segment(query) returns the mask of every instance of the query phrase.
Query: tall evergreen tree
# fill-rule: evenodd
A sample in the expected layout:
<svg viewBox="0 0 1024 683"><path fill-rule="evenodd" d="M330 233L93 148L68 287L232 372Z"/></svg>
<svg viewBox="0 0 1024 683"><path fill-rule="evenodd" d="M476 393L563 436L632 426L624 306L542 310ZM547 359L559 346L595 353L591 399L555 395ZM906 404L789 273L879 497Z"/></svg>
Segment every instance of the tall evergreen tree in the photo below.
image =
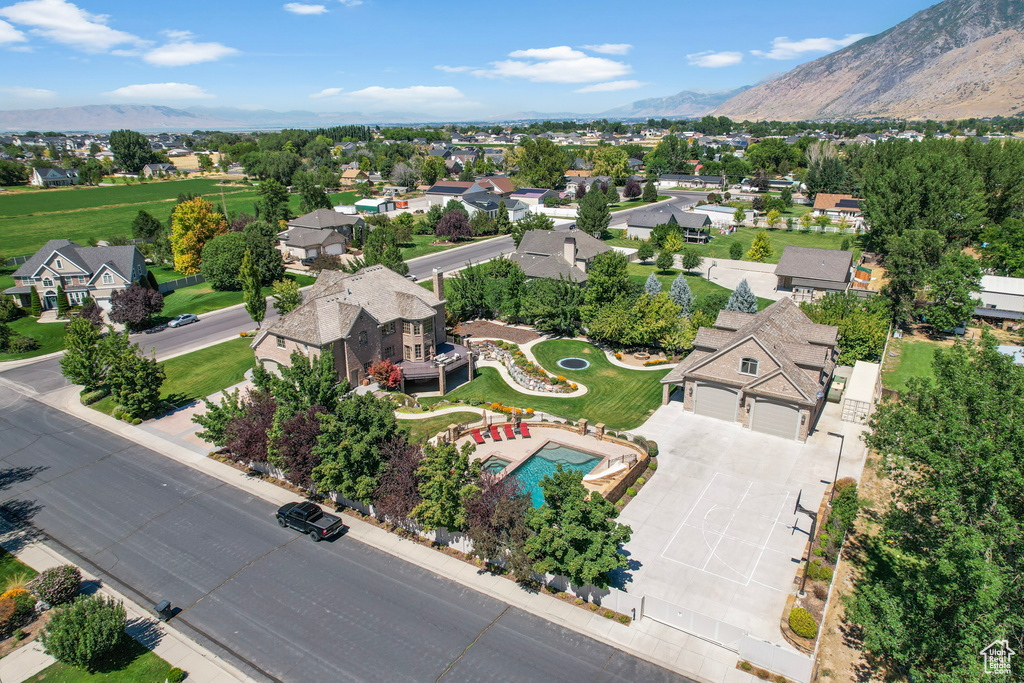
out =
<svg viewBox="0 0 1024 683"><path fill-rule="evenodd" d="M680 307L681 311L680 316L686 318L690 316L693 300L692 292L685 277L680 273L671 285L669 294L671 299Z"/></svg>
<svg viewBox="0 0 1024 683"><path fill-rule="evenodd" d="M246 309L252 319L260 326L265 316L267 304L266 299L263 295L260 279L250 250L246 249L239 271L239 279L241 283Z"/></svg>
<svg viewBox="0 0 1024 683"><path fill-rule="evenodd" d="M648 180L644 187L642 196L642 200L647 203L651 203L657 201L657 190L655 187L653 180Z"/></svg>
<svg viewBox="0 0 1024 683"><path fill-rule="evenodd" d="M655 296L662 291L662 287L661 283L656 276L654 272L651 272L645 282L644 289L645 294L652 297Z"/></svg>
<svg viewBox="0 0 1024 683"><path fill-rule="evenodd" d="M57 317L60 319L66 318L70 307L68 297L62 286L58 285L56 293L57 311Z"/></svg>
<svg viewBox="0 0 1024 683"><path fill-rule="evenodd" d="M610 212L605 197L601 192L591 190L579 204L577 215L577 228L591 235L600 239L610 224Z"/></svg>
<svg viewBox="0 0 1024 683"><path fill-rule="evenodd" d="M30 291L30 314L34 317L40 317L42 310L42 306L40 298L35 287L32 287Z"/></svg>
<svg viewBox="0 0 1024 683"><path fill-rule="evenodd" d="M100 333L87 318L75 316L66 325L64 344L65 352L59 362L62 373L70 382L81 385L87 390L92 390L102 384L105 374L105 364L100 346Z"/></svg>
<svg viewBox="0 0 1024 683"><path fill-rule="evenodd" d="M499 203L496 219L496 226L497 234L501 235L510 233L512 229L512 225L508 211L503 199Z"/></svg>
<svg viewBox="0 0 1024 683"><path fill-rule="evenodd" d="M758 307L757 296L752 292L746 279L743 279L732 293L726 306L726 310L736 312L752 314L757 313Z"/></svg>

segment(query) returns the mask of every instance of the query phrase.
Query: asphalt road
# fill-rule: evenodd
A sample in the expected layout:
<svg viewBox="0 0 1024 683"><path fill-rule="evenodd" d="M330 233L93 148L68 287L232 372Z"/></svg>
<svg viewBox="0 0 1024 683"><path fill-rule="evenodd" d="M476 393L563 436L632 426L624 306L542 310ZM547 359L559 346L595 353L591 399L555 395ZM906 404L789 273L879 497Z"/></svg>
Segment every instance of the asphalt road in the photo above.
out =
<svg viewBox="0 0 1024 683"><path fill-rule="evenodd" d="M260 679L288 681L684 681L689 680L571 631L557 626L343 536L319 545L274 523L272 505L156 453L26 397L7 391L0 400L0 513L42 531L93 572L146 607L166 598L183 610L175 619L177 626Z"/></svg>

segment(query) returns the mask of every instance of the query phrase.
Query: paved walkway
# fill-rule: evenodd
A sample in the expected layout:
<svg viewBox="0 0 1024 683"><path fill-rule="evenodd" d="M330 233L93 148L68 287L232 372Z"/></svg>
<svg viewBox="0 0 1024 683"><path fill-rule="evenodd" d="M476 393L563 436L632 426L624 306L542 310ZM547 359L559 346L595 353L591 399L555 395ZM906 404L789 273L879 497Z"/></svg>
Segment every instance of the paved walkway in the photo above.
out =
<svg viewBox="0 0 1024 683"><path fill-rule="evenodd" d="M736 654L696 637L647 619L625 626L564 602L547 594L531 592L504 578L481 572L476 567L412 541L404 539L357 518L345 515L349 537L528 612L671 670L707 683L751 683L757 679L734 668L738 659ZM167 456L179 462L277 505L294 500L294 494L269 482L249 477L243 472L207 457L205 450L156 435L150 431L117 420L81 405L76 387L69 387L37 398L47 404Z"/></svg>
<svg viewBox="0 0 1024 683"><path fill-rule="evenodd" d="M786 294L776 291L777 278L774 274L775 264L725 259L713 259L705 257L700 268L694 272L708 279L708 271L710 270L710 281L731 290L735 289L742 280L746 279L751 289L756 296L767 299L777 300Z"/></svg>

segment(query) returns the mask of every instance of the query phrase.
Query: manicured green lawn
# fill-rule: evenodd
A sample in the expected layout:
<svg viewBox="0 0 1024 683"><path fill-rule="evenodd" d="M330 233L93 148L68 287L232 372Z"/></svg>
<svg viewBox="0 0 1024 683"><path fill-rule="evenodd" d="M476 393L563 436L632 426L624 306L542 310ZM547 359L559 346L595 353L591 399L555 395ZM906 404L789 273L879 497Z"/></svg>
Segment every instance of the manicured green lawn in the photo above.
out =
<svg viewBox="0 0 1024 683"><path fill-rule="evenodd" d="M356 192L348 191L342 191L344 192L334 193L329 195L331 201L334 206L343 205L354 205L355 203L360 197Z"/></svg>
<svg viewBox="0 0 1024 683"><path fill-rule="evenodd" d="M52 353L63 349L65 330L65 323L38 323L35 318L25 315L7 324L12 330L26 336L34 337L40 344L40 348L30 352L18 354L12 353L0 353L0 361L18 360Z"/></svg>
<svg viewBox="0 0 1024 683"><path fill-rule="evenodd" d="M155 318L157 322L169 320L184 312L199 315L230 306L243 303L242 291L216 291L209 284L204 282L179 289L164 294L164 307L161 313ZM303 287L313 283L316 279L309 276L287 273L284 278L296 280ZM273 288L269 286L263 288L264 296L270 296Z"/></svg>
<svg viewBox="0 0 1024 683"><path fill-rule="evenodd" d="M667 365L663 371L630 370L613 365L607 361L603 351L588 343L574 340L549 340L532 347L538 361L547 370L589 387L586 395L573 398L526 395L511 389L494 368L481 368L473 381L450 392L445 398L496 402L524 409L531 408L574 420L587 418L591 424L603 423L613 429L631 429L641 425L661 403L662 388L659 380L672 368ZM567 357L582 357L591 362L589 369L578 371L563 370L556 365L557 360ZM440 398L421 399L421 404L432 404L438 402Z"/></svg>
<svg viewBox="0 0 1024 683"><path fill-rule="evenodd" d="M153 273L158 284L182 278L183 276L175 271L169 266L154 266L148 268L148 271Z"/></svg>
<svg viewBox="0 0 1024 683"><path fill-rule="evenodd" d="M932 362L936 351L941 345L923 340L904 340L898 346L890 344L890 351L898 348L900 355L892 369L885 371L882 376L883 386L891 390L902 391L907 389L909 380L914 377L930 378L934 376Z"/></svg>
<svg viewBox="0 0 1024 683"><path fill-rule="evenodd" d="M17 266L10 266L0 265L0 292L10 287L14 286L15 282L12 274L17 270Z"/></svg>
<svg viewBox="0 0 1024 683"><path fill-rule="evenodd" d="M466 412L454 412L424 419L399 419L399 428L407 428L409 442L415 443L422 442L432 437L452 424L469 423L476 423L481 421L481 417L478 413Z"/></svg>
<svg viewBox="0 0 1024 683"><path fill-rule="evenodd" d="M240 337L173 358L163 363L166 374L166 378L161 390L161 397L178 405L208 396L244 380L244 373L252 367L254 362L254 354L249 345L253 340L248 337Z"/></svg>
<svg viewBox="0 0 1024 683"><path fill-rule="evenodd" d="M651 266L638 263L628 263L627 272L631 281L644 285L651 272L655 272L657 279L661 282L663 291L669 291L672 283L681 271L677 269L662 272L656 269L652 262ZM723 293L728 296L732 291L702 277L688 274L684 274L695 300L714 293ZM770 299L758 298L759 309L763 309L772 303Z"/></svg>
<svg viewBox="0 0 1024 683"><path fill-rule="evenodd" d="M624 201L609 206L610 212L615 212L635 208L643 205L647 203L640 199ZM662 201L671 198L667 195L658 195L657 201Z"/></svg>
<svg viewBox="0 0 1024 683"><path fill-rule="evenodd" d="M407 261L411 259L469 244L470 242L463 242L452 244L431 244L439 238L433 235L413 235L410 242L404 243L400 245L403 259ZM481 241L494 238L493 236L474 237L472 241Z"/></svg>
<svg viewBox="0 0 1024 683"><path fill-rule="evenodd" d="M35 577L39 573L18 560L10 553L0 547L0 590L6 590L8 582L16 578L22 578L29 580Z"/></svg>
<svg viewBox="0 0 1024 683"><path fill-rule="evenodd" d="M100 663L95 674L57 662L29 679L36 682L55 683L163 683L172 666L129 636L125 636L125 641L107 660Z"/></svg>

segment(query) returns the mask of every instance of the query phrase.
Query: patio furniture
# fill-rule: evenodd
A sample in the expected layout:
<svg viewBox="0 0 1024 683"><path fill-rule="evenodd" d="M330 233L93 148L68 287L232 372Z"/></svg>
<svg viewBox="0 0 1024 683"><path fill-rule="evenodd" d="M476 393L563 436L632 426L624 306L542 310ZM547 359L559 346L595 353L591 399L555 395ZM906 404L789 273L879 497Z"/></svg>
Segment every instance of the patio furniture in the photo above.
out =
<svg viewBox="0 0 1024 683"><path fill-rule="evenodd" d="M530 438L530 432L528 426L525 422L521 422L519 426L520 433L522 437L526 438Z"/></svg>
<svg viewBox="0 0 1024 683"><path fill-rule="evenodd" d="M496 442L501 440L501 439L497 424L490 426L490 434L492 439Z"/></svg>
<svg viewBox="0 0 1024 683"><path fill-rule="evenodd" d="M515 435L512 428L512 424L506 423L504 425L504 431L505 435L508 440L515 440Z"/></svg>
<svg viewBox="0 0 1024 683"><path fill-rule="evenodd" d="M478 444L484 444L485 442L483 437L481 434L479 429L473 429L472 434L474 441Z"/></svg>

